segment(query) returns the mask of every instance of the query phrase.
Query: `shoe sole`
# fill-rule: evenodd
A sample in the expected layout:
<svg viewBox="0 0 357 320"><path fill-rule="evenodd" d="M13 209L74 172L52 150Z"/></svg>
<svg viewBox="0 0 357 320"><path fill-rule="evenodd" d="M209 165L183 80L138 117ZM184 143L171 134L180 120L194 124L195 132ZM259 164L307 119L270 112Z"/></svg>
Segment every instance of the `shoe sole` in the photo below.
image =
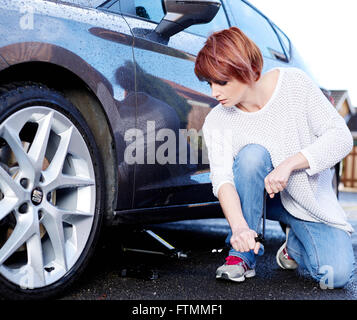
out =
<svg viewBox="0 0 357 320"><path fill-rule="evenodd" d="M279 249L276 255L276 261L280 268L281 268L285 270L289 270L285 267L284 267L279 258L281 252L282 252L286 245L286 241Z"/></svg>
<svg viewBox="0 0 357 320"><path fill-rule="evenodd" d="M287 241L285 241L282 246L281 246L277 252L276 257L276 261L280 268L281 268L285 270L294 270L298 268L296 267L292 268L288 268L284 266L281 262L279 258L281 252L283 251L287 244ZM286 231L286 238L288 238L288 234L290 230L290 228L287 228Z"/></svg>
<svg viewBox="0 0 357 320"><path fill-rule="evenodd" d="M235 282L242 282L246 279L244 278L251 278L255 276L256 275L255 270L250 270L246 272L242 276L237 278L231 277L230 277L228 273L224 272L221 273L216 275L216 279L220 279L227 280Z"/></svg>
<svg viewBox="0 0 357 320"><path fill-rule="evenodd" d="M285 270L295 270L299 267L295 266L297 267L285 267L281 262L279 258L280 253L281 253L284 248L284 246L282 246L278 251L276 257L276 261L280 268L284 269Z"/></svg>

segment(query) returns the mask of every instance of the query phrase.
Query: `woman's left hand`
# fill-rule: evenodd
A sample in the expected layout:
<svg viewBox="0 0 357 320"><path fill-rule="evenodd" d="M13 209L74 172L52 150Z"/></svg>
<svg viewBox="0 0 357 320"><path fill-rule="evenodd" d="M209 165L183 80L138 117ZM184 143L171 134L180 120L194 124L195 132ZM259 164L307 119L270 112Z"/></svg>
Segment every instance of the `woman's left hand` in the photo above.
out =
<svg viewBox="0 0 357 320"><path fill-rule="evenodd" d="M291 166L288 162L283 162L278 166L265 177L264 182L265 184L265 188L271 199L272 198L273 198L275 194L285 189L292 171Z"/></svg>

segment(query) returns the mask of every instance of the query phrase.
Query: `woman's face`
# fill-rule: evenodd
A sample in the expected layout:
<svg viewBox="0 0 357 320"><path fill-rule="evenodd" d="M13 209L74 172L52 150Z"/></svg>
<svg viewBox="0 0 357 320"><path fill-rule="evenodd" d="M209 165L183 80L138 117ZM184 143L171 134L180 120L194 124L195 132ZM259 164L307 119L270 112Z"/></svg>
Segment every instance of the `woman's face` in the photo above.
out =
<svg viewBox="0 0 357 320"><path fill-rule="evenodd" d="M211 87L212 96L222 104L222 106L227 107L238 105L243 99L248 86L247 84L241 82L234 78L230 79L232 80L227 81L223 81L218 83L214 82L209 83Z"/></svg>

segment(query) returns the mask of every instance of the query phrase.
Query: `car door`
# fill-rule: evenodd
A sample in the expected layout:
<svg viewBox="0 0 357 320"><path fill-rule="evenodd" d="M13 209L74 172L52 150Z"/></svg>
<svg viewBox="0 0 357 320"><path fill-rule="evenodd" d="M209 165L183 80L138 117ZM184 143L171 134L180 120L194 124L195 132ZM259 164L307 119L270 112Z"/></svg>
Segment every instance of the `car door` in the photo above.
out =
<svg viewBox="0 0 357 320"><path fill-rule="evenodd" d="M194 74L195 57L204 44L207 34L212 31L227 28L229 24L223 6L209 24L193 26L171 37L167 43L156 40L150 35L164 16L164 12L161 0L136 0L126 1L120 0L122 13L134 36L134 44L133 49L134 61L133 65L127 67L135 69L137 114L136 131L128 133L127 137L129 144L126 155L127 162L135 162L135 189L134 208L140 208L212 201L217 201L212 194L207 153L202 137L202 127L205 117L218 102L210 96L210 87L205 83L199 81Z"/></svg>

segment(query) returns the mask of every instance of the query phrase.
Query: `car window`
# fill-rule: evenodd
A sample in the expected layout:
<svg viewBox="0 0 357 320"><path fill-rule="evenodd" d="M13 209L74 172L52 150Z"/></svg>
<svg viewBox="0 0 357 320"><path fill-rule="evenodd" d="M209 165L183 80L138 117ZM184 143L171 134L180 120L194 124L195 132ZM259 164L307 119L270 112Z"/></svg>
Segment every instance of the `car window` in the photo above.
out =
<svg viewBox="0 0 357 320"><path fill-rule="evenodd" d="M281 45L277 35L274 31L269 21L262 15L252 7L242 1L238 0L228 0L235 19L237 25L250 39L256 43L262 52L263 56L270 58L286 61L288 60Z"/></svg>
<svg viewBox="0 0 357 320"><path fill-rule="evenodd" d="M136 15L139 17L150 20L154 22L159 23L164 16L163 0L135 0L135 5ZM212 32L230 27L222 5L215 17L211 22L206 24L194 25L184 30L184 31L196 34L206 37Z"/></svg>
<svg viewBox="0 0 357 320"><path fill-rule="evenodd" d="M136 15L145 19L147 19L159 23L164 15L164 12L161 0L135 0L135 3Z"/></svg>

